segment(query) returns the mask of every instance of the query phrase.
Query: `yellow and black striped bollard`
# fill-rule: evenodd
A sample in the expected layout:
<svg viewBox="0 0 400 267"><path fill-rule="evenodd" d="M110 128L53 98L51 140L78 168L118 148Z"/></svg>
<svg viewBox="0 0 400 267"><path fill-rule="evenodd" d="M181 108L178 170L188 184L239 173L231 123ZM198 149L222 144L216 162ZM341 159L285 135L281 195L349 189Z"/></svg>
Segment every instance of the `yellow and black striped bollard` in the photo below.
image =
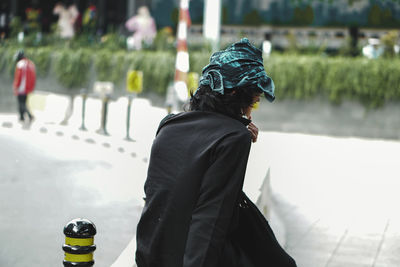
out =
<svg viewBox="0 0 400 267"><path fill-rule="evenodd" d="M96 233L96 228L94 224L90 221L86 219L77 218L67 223L64 228L65 240L65 244L63 245L63 249L65 253L65 257L63 263L64 266L69 267L88 267L94 265L93 253L96 249L96 245L94 245L94 236Z"/></svg>

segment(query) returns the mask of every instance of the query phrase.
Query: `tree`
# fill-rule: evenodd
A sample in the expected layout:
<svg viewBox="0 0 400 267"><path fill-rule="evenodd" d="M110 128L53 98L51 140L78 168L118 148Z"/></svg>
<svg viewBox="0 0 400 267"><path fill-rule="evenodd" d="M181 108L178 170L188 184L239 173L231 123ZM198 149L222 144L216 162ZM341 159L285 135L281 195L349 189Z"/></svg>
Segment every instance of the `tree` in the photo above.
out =
<svg viewBox="0 0 400 267"><path fill-rule="evenodd" d="M172 11L171 14L171 20L173 23L173 27L175 33L177 30L177 26L179 22L179 9L175 7Z"/></svg>
<svg viewBox="0 0 400 267"><path fill-rule="evenodd" d="M380 26L382 21L381 14L382 12L380 7L376 4L374 4L371 8L368 15L368 24L372 26Z"/></svg>
<svg viewBox="0 0 400 267"><path fill-rule="evenodd" d="M260 16L259 12L255 9L254 9L248 13L244 16L243 20L243 24L247 25L256 26L261 25L264 21L262 17Z"/></svg>
<svg viewBox="0 0 400 267"><path fill-rule="evenodd" d="M387 9L383 10L382 15L381 13L382 26L392 26L394 18L393 17L392 12L389 8L385 8Z"/></svg>
<svg viewBox="0 0 400 267"><path fill-rule="evenodd" d="M229 22L228 9L226 5L225 4L222 8L222 24L227 24Z"/></svg>
<svg viewBox="0 0 400 267"><path fill-rule="evenodd" d="M314 20L314 13L313 8L309 5L305 8L304 13L304 23L308 25L312 24Z"/></svg>
<svg viewBox="0 0 400 267"><path fill-rule="evenodd" d="M294 9L293 22L294 24L301 25L309 25L313 23L314 19L314 12L311 6L309 5L304 8L297 7Z"/></svg>

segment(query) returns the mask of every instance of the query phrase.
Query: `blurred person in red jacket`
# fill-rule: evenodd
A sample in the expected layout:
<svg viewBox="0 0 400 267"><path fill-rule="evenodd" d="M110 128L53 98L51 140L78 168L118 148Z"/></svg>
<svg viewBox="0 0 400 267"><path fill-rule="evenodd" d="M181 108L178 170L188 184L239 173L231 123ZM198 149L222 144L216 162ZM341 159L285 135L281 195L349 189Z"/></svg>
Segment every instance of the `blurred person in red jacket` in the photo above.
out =
<svg viewBox="0 0 400 267"><path fill-rule="evenodd" d="M25 112L28 116L30 121L32 121L34 117L32 115L29 111L26 105L27 95L32 92L35 88L36 76L35 66L33 62L26 57L23 50L21 50L16 53L15 57L16 61L16 66L13 85L14 91L14 95L17 96L18 101L19 115L19 119L22 123L25 119Z"/></svg>

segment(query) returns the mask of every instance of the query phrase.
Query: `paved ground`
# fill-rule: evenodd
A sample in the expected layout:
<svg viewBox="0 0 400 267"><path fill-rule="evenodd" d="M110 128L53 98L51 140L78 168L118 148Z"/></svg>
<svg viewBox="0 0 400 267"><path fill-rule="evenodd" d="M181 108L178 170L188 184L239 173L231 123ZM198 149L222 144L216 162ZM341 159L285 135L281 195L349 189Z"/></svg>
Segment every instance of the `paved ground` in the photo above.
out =
<svg viewBox="0 0 400 267"><path fill-rule="evenodd" d="M115 261L135 233L136 225L142 204L141 195L146 169L148 155L135 143L116 143L104 137L77 131L73 134L61 127L54 128L50 125L34 126L29 130L24 130L14 121L12 127L7 123L0 127L0 158L2 169L0 177L0 266L25 267L61 266L64 255L61 247L64 242L63 227L70 220L76 218L87 218L94 222L98 231L94 241L97 246L95 254L96 266L108 267Z"/></svg>
<svg viewBox="0 0 400 267"><path fill-rule="evenodd" d="M268 152L266 156L271 165L271 178L275 207L286 226L286 245L289 252L297 260L299 267L400 267L400 216L397 211L400 200L399 190L400 186L400 142L349 138L345 138L265 132L261 137L264 141L264 146Z"/></svg>
<svg viewBox="0 0 400 267"><path fill-rule="evenodd" d="M62 227L69 219L82 216L93 220L101 231L96 239L98 250L95 254L96 266L109 266L131 239L137 219L150 142L161 112L150 106L143 117L136 116L138 126L135 130L137 142L125 143L121 138L103 137L91 131L84 133L71 126L48 125L38 119L29 129L25 129L15 122L15 114L10 116L0 115L0 142L3 148L0 153L6 171L0 175L1 220L0 225L0 266L57 266L62 260L61 246L63 242ZM274 202L286 228L287 249L297 261L299 267L400 267L400 220L396 209L400 199L398 192L400 172L400 142L356 138L332 137L266 131L262 133L254 147L262 169L267 163L270 167ZM264 118L260 123L268 127L268 116L263 107L254 115L255 120ZM119 225L117 234L113 228L115 223ZM34 138L35 144L26 144ZM21 165L29 161L31 165ZM22 153L24 147L28 153ZM338 126L334 124L330 129Z"/></svg>

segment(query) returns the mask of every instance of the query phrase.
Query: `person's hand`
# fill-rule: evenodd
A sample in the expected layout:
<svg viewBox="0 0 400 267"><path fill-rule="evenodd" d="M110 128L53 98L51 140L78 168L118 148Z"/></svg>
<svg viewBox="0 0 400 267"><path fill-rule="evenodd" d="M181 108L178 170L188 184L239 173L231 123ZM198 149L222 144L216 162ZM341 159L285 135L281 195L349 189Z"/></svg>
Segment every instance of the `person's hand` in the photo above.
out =
<svg viewBox="0 0 400 267"><path fill-rule="evenodd" d="M253 143L257 141L258 133L258 128L251 122L247 127L249 131L251 134L252 141Z"/></svg>

